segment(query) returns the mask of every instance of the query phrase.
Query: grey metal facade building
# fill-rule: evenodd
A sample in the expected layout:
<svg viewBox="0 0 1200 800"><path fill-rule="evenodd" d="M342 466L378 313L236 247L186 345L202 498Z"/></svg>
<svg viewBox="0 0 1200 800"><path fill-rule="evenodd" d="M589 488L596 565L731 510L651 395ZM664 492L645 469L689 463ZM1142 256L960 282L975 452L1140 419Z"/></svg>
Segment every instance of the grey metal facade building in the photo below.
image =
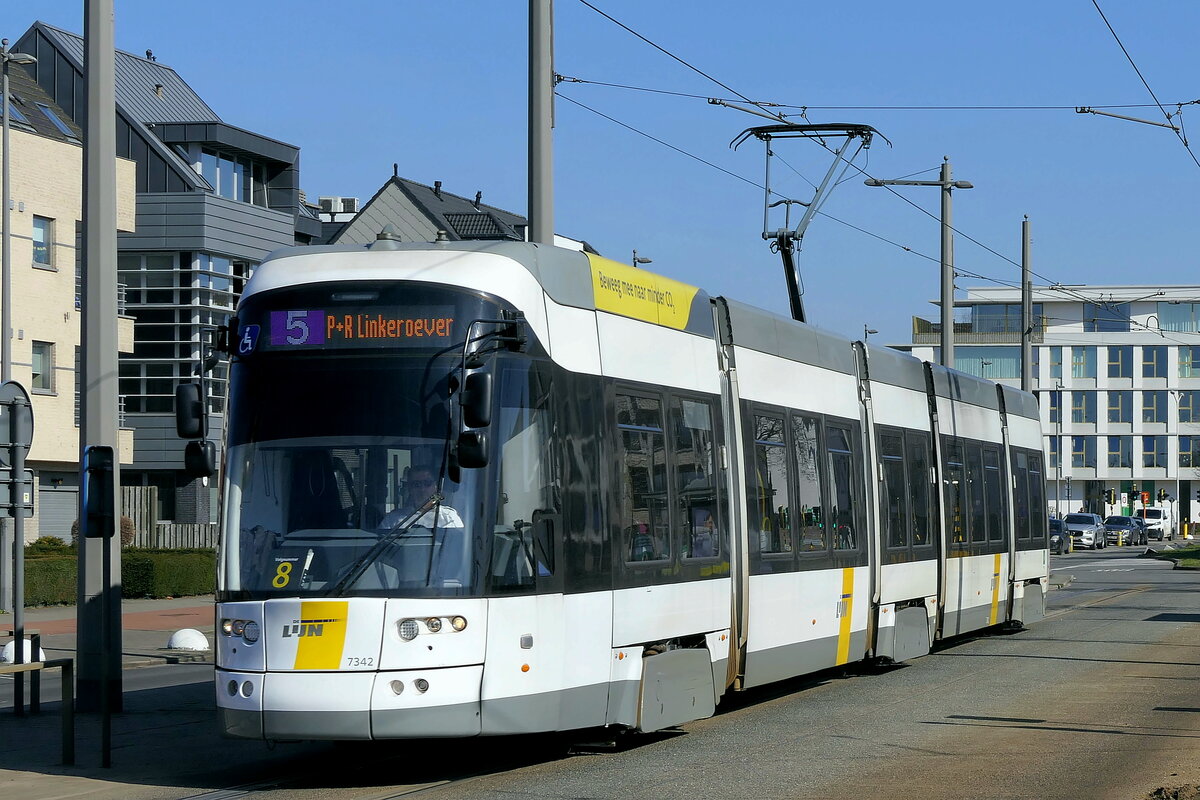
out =
<svg viewBox="0 0 1200 800"><path fill-rule="evenodd" d="M120 359L120 388L127 424L135 429L134 465L122 469L122 483L158 486L161 519L189 522L210 521L212 491L183 476L182 444L174 434L173 400L175 385L192 377L212 327L227 322L245 279L266 254L279 247L315 242L322 232L317 215L301 198L299 148L225 123L170 67L157 62L148 50L145 58L116 51L117 155L137 162L136 231L118 236L119 281L125 288L128 312L136 318L134 352ZM37 64L26 69L73 121L85 122L84 42L75 34L37 21L19 40L15 49L37 56ZM212 437L219 441L229 365L220 363L211 377Z"/></svg>

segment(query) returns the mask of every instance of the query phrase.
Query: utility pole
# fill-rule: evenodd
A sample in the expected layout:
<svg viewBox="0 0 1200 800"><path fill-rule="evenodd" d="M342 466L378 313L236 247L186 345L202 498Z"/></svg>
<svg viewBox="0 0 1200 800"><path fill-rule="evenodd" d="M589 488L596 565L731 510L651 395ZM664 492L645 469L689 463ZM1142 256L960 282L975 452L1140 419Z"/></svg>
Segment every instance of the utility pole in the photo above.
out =
<svg viewBox="0 0 1200 800"><path fill-rule="evenodd" d="M528 143L528 194L529 240L536 243L554 245L552 140L554 72L553 61L553 0L529 0L529 100Z"/></svg>
<svg viewBox="0 0 1200 800"><path fill-rule="evenodd" d="M1032 336L1033 332L1030 241L1030 224L1027 214L1022 221L1022 309L1021 313L1022 345L1022 389L1027 392L1032 392L1033 386L1032 363Z"/></svg>
<svg viewBox="0 0 1200 800"><path fill-rule="evenodd" d="M82 465L84 452L89 445L107 446L119 454L118 423L117 291L115 81L114 0L85 0L85 73L87 101L84 152L84 195L85 249L83 268L81 418L80 447L81 463L80 486L89 480ZM78 538L77 631L77 674L78 708L88 711L100 710L106 701L113 712L122 710L120 595L120 547L109 548L102 539L88 539L81 530ZM111 506L119 510L119 457L114 459ZM79 508L80 529L89 509Z"/></svg>
<svg viewBox="0 0 1200 800"><path fill-rule="evenodd" d="M864 184L871 187L890 186L932 186L941 188L941 346L941 365L954 368L953 304L954 300L954 272L952 210L952 189L972 189L974 185L967 181L953 181L949 157L945 155L938 181L889 180L867 179Z"/></svg>

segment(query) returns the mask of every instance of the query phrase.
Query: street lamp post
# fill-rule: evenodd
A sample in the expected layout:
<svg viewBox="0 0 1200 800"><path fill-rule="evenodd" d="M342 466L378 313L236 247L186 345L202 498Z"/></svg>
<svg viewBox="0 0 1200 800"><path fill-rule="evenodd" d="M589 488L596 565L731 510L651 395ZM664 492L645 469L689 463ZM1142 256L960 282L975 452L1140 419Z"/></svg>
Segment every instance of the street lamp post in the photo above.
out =
<svg viewBox="0 0 1200 800"><path fill-rule="evenodd" d="M2 75L0 82L0 94L2 98L2 139L3 147L2 196L3 220L0 286L2 310L0 314L0 381L6 382L11 380L11 307L11 243L10 210L11 202L10 169L11 156L10 145L10 111L9 74L10 64L26 65L35 63L36 59L30 55L8 50L9 40L5 38L0 43L0 68Z"/></svg>
<svg viewBox="0 0 1200 800"><path fill-rule="evenodd" d="M947 155L942 163L939 181L926 181L866 179L865 184L872 187L893 186L929 186L938 187L942 190L941 205L941 365L954 368L953 310L954 290L952 219L952 189L970 189L975 187L969 181L951 181L952 169Z"/></svg>

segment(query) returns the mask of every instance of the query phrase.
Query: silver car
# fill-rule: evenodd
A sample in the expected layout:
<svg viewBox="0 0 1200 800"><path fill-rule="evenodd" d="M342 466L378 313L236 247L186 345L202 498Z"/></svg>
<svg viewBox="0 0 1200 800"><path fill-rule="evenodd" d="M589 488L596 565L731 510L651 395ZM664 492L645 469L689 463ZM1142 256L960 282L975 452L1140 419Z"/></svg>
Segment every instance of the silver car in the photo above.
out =
<svg viewBox="0 0 1200 800"><path fill-rule="evenodd" d="M1107 543L1106 531L1100 517L1095 514L1081 512L1064 515L1063 521L1065 529L1070 533L1074 546L1092 549L1100 549L1106 547Z"/></svg>

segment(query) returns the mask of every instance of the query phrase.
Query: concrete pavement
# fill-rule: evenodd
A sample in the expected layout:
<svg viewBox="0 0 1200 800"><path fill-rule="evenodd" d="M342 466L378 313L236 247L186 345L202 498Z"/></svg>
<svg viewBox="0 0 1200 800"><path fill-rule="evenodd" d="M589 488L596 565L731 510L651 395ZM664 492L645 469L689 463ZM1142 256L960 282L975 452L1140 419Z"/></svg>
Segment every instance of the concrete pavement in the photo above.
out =
<svg viewBox="0 0 1200 800"><path fill-rule="evenodd" d="M125 666L189 662L212 663L212 651L166 650L172 632L189 627L201 631L213 646L214 609L212 596L163 599L127 599L122 602L122 660ZM41 646L48 658L74 657L76 645L76 606L51 606L27 609L24 615L24 628L40 630L42 638ZM0 613L0 630L11 629L13 618L10 613ZM0 638L0 645L12 641L9 636Z"/></svg>

